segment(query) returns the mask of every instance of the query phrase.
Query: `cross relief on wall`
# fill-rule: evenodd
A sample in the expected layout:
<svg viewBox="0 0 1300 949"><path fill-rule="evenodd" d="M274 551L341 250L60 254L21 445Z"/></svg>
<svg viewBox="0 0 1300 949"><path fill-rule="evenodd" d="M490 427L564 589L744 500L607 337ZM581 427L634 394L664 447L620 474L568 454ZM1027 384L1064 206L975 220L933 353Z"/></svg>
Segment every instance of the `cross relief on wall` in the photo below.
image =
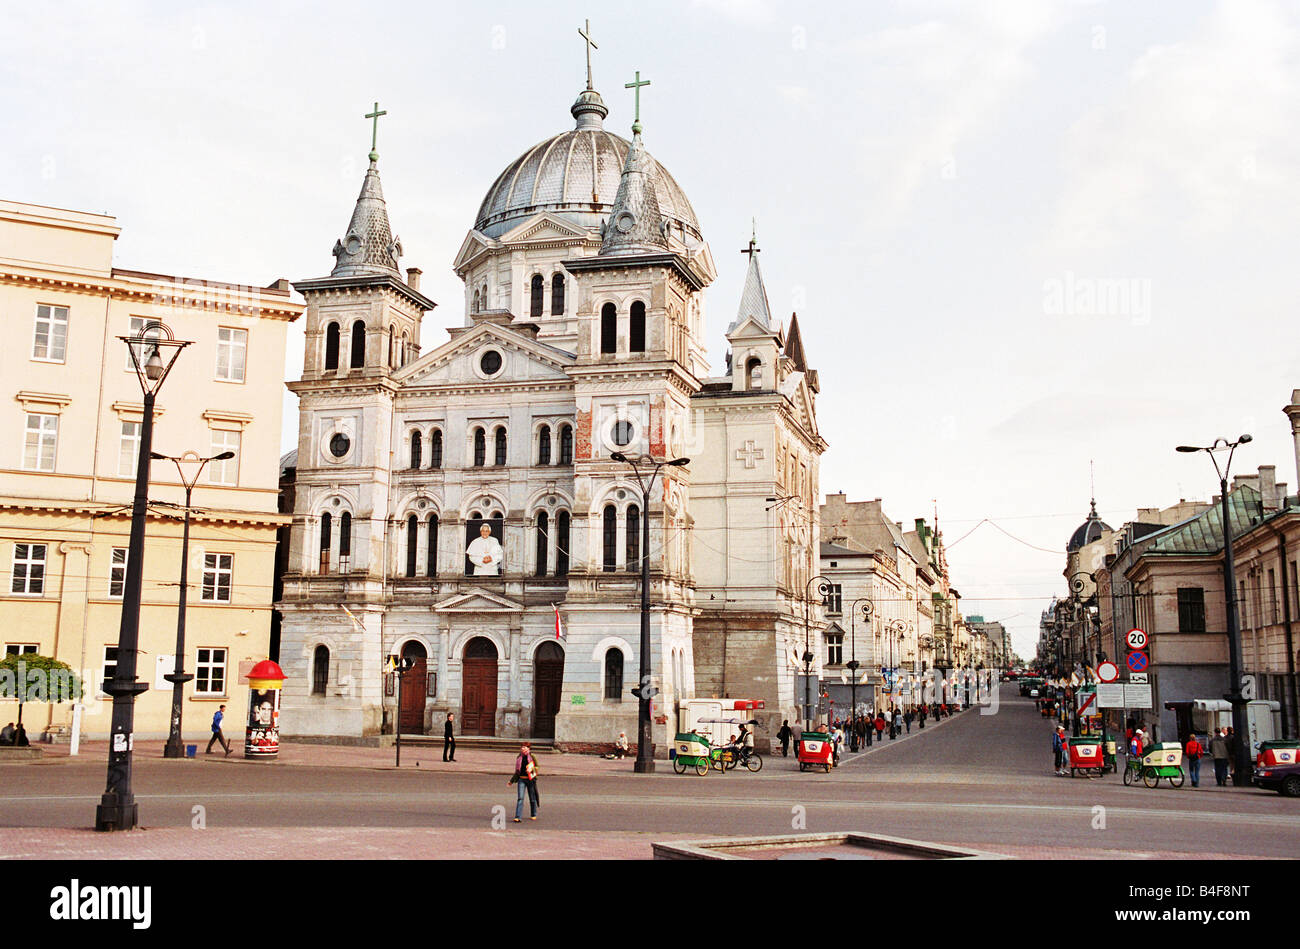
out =
<svg viewBox="0 0 1300 949"><path fill-rule="evenodd" d="M745 469L755 469L758 461L763 460L764 456L764 452L762 448L756 447L753 440L746 440L743 448L737 449L735 453L735 457L737 461L743 461Z"/></svg>

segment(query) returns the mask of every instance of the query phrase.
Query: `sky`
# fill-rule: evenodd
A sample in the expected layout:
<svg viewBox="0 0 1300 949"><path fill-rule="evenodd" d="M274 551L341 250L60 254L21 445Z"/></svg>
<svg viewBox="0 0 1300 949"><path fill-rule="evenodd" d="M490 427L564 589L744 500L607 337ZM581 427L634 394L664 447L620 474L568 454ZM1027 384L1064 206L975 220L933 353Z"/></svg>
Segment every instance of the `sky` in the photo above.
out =
<svg viewBox="0 0 1300 949"><path fill-rule="evenodd" d="M0 197L117 216L117 267L255 285L327 275L362 180L375 100L389 113L379 123L380 168L393 226L438 308L424 323L426 352L462 321L462 289L450 266L494 177L528 147L573 125L567 109L586 82L582 21L591 19L594 83L611 109L605 127L629 135L633 74L640 70L645 145L687 192L720 270L707 296L707 349L720 373L754 220L773 314L783 322L797 310L808 358L821 377L822 490L883 502L893 520L938 516L964 612L1006 622L1021 654L1032 655L1040 613L1064 587L1064 546L1095 494L1102 517L1117 527L1141 508L1211 497L1218 485L1207 457L1175 454L1174 446L1250 432L1233 473L1270 463L1296 489L1295 454L1283 408L1300 379L1294 322L1300 141L1300 7L1268 0L1140 2L894 2L805 4L742 0L665 3L97 3L1 4ZM301 374L302 326L292 329L285 378ZM295 443L296 403L286 392L284 446Z"/></svg>

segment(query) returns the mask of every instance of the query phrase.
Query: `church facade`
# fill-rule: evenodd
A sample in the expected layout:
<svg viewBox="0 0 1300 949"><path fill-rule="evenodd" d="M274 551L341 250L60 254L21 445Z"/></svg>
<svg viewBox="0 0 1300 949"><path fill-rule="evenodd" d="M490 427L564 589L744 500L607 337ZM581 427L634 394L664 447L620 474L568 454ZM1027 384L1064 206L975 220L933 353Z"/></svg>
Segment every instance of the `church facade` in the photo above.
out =
<svg viewBox="0 0 1300 949"><path fill-rule="evenodd" d="M673 739L681 699L713 695L764 699L759 739L770 739L783 718L797 719L796 682L809 629L819 645L820 603L805 609L820 533L816 509L822 440L816 420L817 375L808 368L796 319L786 328L773 321L752 240L742 301L728 332L727 372L710 378L703 335L705 292L718 271L683 189L645 149L639 119L630 141L603 128L608 110L589 80L571 110L573 127L530 148L491 184L453 265L465 285L463 324L431 352L420 351L421 321L436 305L420 291L420 270L399 271L400 241L392 231L374 152L331 274L294 284L306 300L306 348L302 377L288 384L300 399L300 428L293 473L294 520L280 604L283 734L342 740L370 739L400 723L403 733L440 733L449 713L457 734L549 739L569 751L608 747L620 730L637 736L641 558L649 557L653 741L662 757ZM660 469L645 505L636 470L627 462L690 460ZM412 660L399 690L385 663L394 655Z"/></svg>

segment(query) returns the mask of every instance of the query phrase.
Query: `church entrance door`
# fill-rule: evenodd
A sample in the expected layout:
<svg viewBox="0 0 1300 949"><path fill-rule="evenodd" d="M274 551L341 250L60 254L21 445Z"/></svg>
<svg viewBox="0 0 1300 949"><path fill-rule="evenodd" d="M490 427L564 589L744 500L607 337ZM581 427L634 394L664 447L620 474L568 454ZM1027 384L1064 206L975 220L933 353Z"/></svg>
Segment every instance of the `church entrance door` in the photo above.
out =
<svg viewBox="0 0 1300 949"><path fill-rule="evenodd" d="M466 646L462 664L462 681L463 689L461 730L464 735L495 736L495 715L497 703L497 670L498 660L496 648L490 640L482 637L473 638Z"/></svg>
<svg viewBox="0 0 1300 949"><path fill-rule="evenodd" d="M427 651L421 643L412 641L404 645L402 651L402 657L414 660L412 668L404 675L402 685L402 703L400 711L400 721L401 729L404 734L423 734L425 730L425 709L427 686Z"/></svg>
<svg viewBox="0 0 1300 949"><path fill-rule="evenodd" d="M563 650L554 642L547 642L540 647L535 655L534 682L534 716L533 737L540 739L553 739L555 734L555 719L560 707L564 660Z"/></svg>

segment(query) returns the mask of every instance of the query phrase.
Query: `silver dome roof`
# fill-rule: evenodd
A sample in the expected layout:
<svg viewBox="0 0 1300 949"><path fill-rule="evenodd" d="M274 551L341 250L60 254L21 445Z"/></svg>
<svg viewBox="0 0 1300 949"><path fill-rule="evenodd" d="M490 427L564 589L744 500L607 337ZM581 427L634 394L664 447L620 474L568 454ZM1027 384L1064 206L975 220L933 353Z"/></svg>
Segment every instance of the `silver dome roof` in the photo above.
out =
<svg viewBox="0 0 1300 949"><path fill-rule="evenodd" d="M581 94L571 110L577 121L576 127L538 143L512 162L491 185L478 211L474 228L494 239L540 211L550 211L588 227L597 228L612 208L631 142L602 128L605 110L598 93L588 90ZM696 239L702 239L696 215L680 186L655 159L647 154L647 177L653 185L661 215L682 227Z"/></svg>

